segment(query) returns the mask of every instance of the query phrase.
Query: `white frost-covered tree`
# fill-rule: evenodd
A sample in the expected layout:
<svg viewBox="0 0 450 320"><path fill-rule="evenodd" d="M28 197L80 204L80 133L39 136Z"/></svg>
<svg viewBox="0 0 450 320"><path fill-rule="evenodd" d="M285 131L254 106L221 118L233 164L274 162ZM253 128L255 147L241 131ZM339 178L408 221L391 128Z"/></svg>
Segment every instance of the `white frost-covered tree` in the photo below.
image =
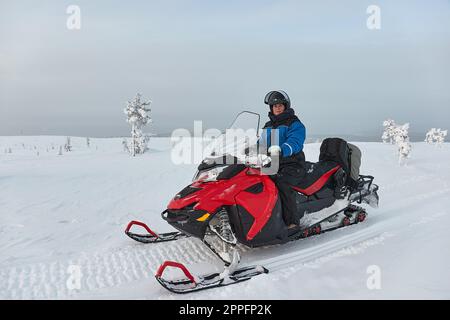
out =
<svg viewBox="0 0 450 320"><path fill-rule="evenodd" d="M388 143L397 145L399 159L399 163L402 164L406 159L410 157L411 149L412 151L412 146L410 142L409 133L409 123L401 125L396 124L394 120L388 119L383 122L384 131L382 137L383 143Z"/></svg>
<svg viewBox="0 0 450 320"><path fill-rule="evenodd" d="M396 145L397 145L399 158L399 162L400 164L404 163L405 160L410 157L410 155L412 148L410 141L409 134L409 123L407 123L403 125L397 125L393 130L393 138Z"/></svg>
<svg viewBox="0 0 450 320"><path fill-rule="evenodd" d="M72 148L71 141L70 137L67 137L66 140L66 142L64 146L65 151L68 152L72 151Z"/></svg>
<svg viewBox="0 0 450 320"><path fill-rule="evenodd" d="M124 112L127 116L127 121L131 126L131 140L130 144L128 148L133 156L137 154L143 154L147 149L148 137L143 134L142 130L145 125L152 122L152 120L149 114L151 109L146 107L151 104L151 101L145 101L141 100L142 95L138 93L132 101L128 101Z"/></svg>
<svg viewBox="0 0 450 320"><path fill-rule="evenodd" d="M390 119L388 119L383 122L384 131L383 132L382 139L383 143L387 143L394 144L395 142L394 136L394 132L397 126L394 120Z"/></svg>
<svg viewBox="0 0 450 320"><path fill-rule="evenodd" d="M447 136L448 131L446 130L441 130L440 128L436 129L437 128L433 128L429 130L426 135L425 142L429 143L430 144L435 144L435 145L440 147L444 141L446 136Z"/></svg>

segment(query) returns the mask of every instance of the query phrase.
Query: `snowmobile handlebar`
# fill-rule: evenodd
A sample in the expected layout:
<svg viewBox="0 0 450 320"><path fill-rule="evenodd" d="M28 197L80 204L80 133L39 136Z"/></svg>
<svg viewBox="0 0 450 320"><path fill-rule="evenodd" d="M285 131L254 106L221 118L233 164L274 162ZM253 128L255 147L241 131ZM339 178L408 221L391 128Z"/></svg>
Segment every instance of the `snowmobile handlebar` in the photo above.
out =
<svg viewBox="0 0 450 320"><path fill-rule="evenodd" d="M264 154L259 154L256 156L248 156L245 158L245 162L244 162L246 166L254 168L259 168L267 166L272 162L272 160L271 156L263 155Z"/></svg>
<svg viewBox="0 0 450 320"><path fill-rule="evenodd" d="M240 155L222 154L224 155L215 156L211 158L205 158L199 165L197 169L199 171L208 170L220 165L229 164L243 164L249 167L259 168L270 164L272 160L271 156L264 154L249 155L249 154Z"/></svg>

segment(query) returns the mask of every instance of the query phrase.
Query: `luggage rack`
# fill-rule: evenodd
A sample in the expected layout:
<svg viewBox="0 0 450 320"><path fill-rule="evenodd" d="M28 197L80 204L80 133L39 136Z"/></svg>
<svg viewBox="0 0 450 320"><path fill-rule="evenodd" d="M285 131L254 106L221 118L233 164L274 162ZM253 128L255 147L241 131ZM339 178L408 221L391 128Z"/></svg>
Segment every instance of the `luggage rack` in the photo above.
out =
<svg viewBox="0 0 450 320"><path fill-rule="evenodd" d="M357 181L357 187L356 192L351 192L349 196L349 199L356 194L358 194L358 198L357 203L360 204L363 202L363 197L373 192L377 192L379 188L378 185L374 184L373 183L374 177L370 175L360 175ZM371 189L372 185L373 185L373 189Z"/></svg>

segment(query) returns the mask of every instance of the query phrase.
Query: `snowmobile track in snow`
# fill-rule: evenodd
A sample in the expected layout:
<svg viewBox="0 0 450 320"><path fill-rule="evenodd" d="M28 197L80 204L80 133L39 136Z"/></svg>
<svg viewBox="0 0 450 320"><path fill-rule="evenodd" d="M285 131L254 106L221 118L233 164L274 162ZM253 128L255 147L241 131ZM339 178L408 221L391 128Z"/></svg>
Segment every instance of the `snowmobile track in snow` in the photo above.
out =
<svg viewBox="0 0 450 320"><path fill-rule="evenodd" d="M70 279L69 266L79 266L82 273L80 292L92 292L99 289L116 287L139 280L152 281L156 270L164 260L173 260L189 264L214 261L218 258L205 246L200 241L193 239L182 239L168 245L132 245L104 254L85 254L79 258L67 261L56 261L48 263L40 263L0 270L0 299L33 299L76 298L78 291L68 290L67 283ZM344 248L350 245L372 238L378 234L357 232L311 248L300 250L257 262L267 267L273 272L285 267L312 260Z"/></svg>
<svg viewBox="0 0 450 320"><path fill-rule="evenodd" d="M3 269L0 272L0 299L35 299L76 298L78 292L90 292L100 289L120 286L138 280L153 281L154 273L161 263L166 260L173 260L189 264L214 261L218 258L205 246L200 241L193 239L182 239L168 245L131 245L103 254L85 254L78 258L67 261L55 261L47 263L40 263ZM349 235L342 240L324 244L320 246L306 250L302 250L263 261L273 272L285 266L311 259L341 248L357 241L366 239L365 235L353 236ZM69 267L78 265L82 274L80 282L81 286L79 290L69 290L67 284L70 279Z"/></svg>
<svg viewBox="0 0 450 320"><path fill-rule="evenodd" d="M17 267L8 267L0 269L0 299L33 299L76 298L78 293L94 292L100 289L131 285L133 281L144 280L149 282L154 281L154 274L161 263L166 260L172 260L188 264L207 262L217 262L217 257L204 245L197 239L188 238L162 244L131 244L102 253L83 254L70 260L46 262L26 265ZM269 269L269 276L284 270L289 273L289 267L297 268L305 264L347 254L357 253L373 245L379 244L393 231L398 227L405 227L404 218L401 214L397 216L397 212L406 212L410 206L418 205L425 199L429 200L450 191L449 187L440 190L428 192L417 197L411 197L407 203L402 202L389 205L381 212L373 217L375 221L371 219L361 224L353 225L341 230L339 235L331 237L328 241L313 245L307 248L302 248L301 243L310 239L304 239L291 243L290 252L263 259L252 259L249 264L259 264ZM71 265L79 266L82 273L80 290L69 290L66 284L70 278L69 269ZM255 254L267 248L259 248L254 250ZM390 215L390 219L382 220L383 215ZM417 225L412 220L408 227L413 227ZM271 250L277 250L274 246Z"/></svg>
<svg viewBox="0 0 450 320"><path fill-rule="evenodd" d="M100 289L120 286L131 282L146 278L148 282L153 281L156 270L163 261L173 259L189 264L208 261L215 259L214 255L198 241L190 239L188 242L184 239L165 246L131 245L102 254L86 254L68 261L55 261L47 263L40 263L8 268L0 269L0 299L36 299L75 298L78 292L90 292ZM70 266L78 266L82 274L80 284L80 290L69 290L67 284L71 277Z"/></svg>

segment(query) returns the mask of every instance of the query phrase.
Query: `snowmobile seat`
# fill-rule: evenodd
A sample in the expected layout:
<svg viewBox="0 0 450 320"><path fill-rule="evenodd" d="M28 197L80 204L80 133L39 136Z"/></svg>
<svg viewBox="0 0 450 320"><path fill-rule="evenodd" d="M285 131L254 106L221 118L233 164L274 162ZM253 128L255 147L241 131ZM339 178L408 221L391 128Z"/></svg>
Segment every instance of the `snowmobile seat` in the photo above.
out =
<svg viewBox="0 0 450 320"><path fill-rule="evenodd" d="M309 196L313 194L322 189L329 180L341 167L339 164L333 161L320 161L316 163L313 163L306 161L305 169L306 173L304 178L300 182L300 183L291 187L295 190Z"/></svg>

